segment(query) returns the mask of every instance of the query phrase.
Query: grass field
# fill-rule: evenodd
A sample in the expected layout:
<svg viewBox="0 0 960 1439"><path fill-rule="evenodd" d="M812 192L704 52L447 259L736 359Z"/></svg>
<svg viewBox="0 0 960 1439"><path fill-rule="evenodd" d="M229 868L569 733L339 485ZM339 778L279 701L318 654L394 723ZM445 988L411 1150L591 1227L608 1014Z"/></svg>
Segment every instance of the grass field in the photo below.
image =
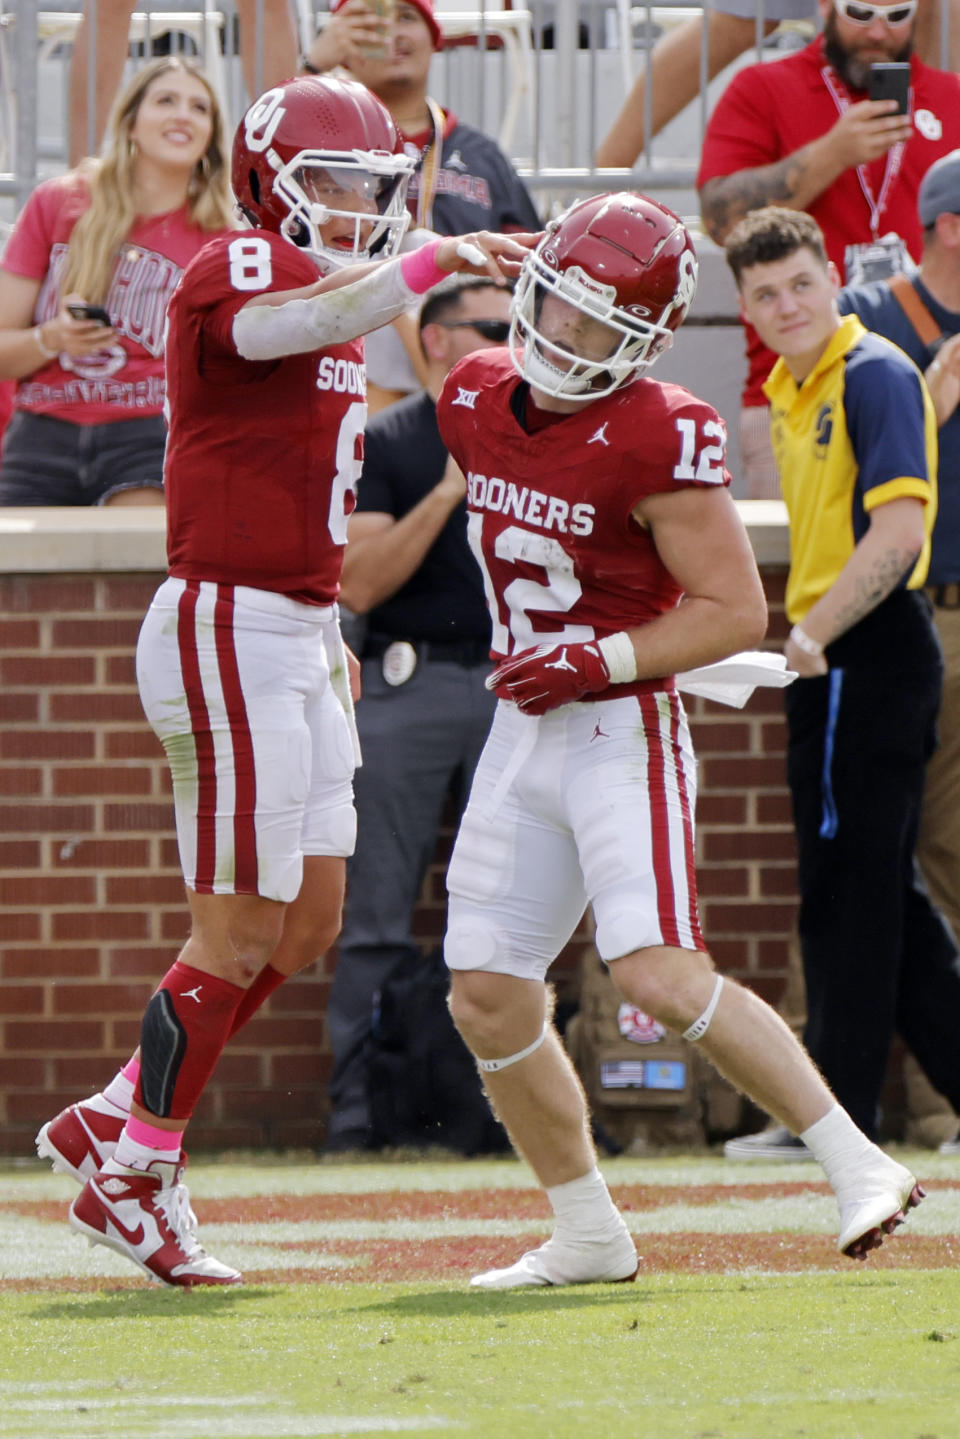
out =
<svg viewBox="0 0 960 1439"><path fill-rule="evenodd" d="M36 1164L5 1169L0 1224L0 1435L20 1438L307 1439L321 1435L447 1435L473 1439L780 1439L960 1439L960 1164L922 1152L905 1153L929 1189L926 1202L868 1263L857 1266L835 1254L835 1205L815 1165L731 1165L718 1158L614 1160L602 1166L636 1237L642 1268L635 1284L489 1294L468 1292L469 1274L515 1257L549 1231L548 1207L523 1168L512 1161L360 1163L268 1162L191 1164L191 1192L208 1249L245 1270L244 1288L184 1294L150 1287L119 1255L84 1244L63 1222L73 1185Z"/></svg>

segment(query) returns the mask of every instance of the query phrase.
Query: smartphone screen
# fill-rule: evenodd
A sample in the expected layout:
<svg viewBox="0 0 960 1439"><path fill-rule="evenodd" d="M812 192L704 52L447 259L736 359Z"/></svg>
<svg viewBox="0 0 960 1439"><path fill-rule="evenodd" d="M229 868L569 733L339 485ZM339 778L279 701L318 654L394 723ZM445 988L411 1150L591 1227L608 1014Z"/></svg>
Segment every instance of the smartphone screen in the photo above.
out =
<svg viewBox="0 0 960 1439"><path fill-rule="evenodd" d="M108 313L102 306L83 304L68 304L68 310L74 319L83 320L94 320L105 326L111 326L112 322Z"/></svg>
<svg viewBox="0 0 960 1439"><path fill-rule="evenodd" d="M882 100L893 99L898 102L898 113L907 115L910 80L910 64L901 62L872 63L869 72L868 92L870 100Z"/></svg>

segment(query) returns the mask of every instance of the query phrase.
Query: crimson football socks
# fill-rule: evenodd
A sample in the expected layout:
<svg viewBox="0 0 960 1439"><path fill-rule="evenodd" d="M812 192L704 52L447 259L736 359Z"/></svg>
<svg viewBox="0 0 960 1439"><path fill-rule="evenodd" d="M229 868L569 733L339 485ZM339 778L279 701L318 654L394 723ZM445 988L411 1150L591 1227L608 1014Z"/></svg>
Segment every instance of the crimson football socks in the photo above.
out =
<svg viewBox="0 0 960 1439"><path fill-rule="evenodd" d="M184 994L191 994L200 984L200 994L213 997L215 986L222 985L226 992L228 1013L231 1008L229 1031L216 1050L199 1090L195 1089L197 1074L183 1076L184 1096L195 1090L191 1103L191 1112L226 1042L247 1023L288 976L266 964L248 989L240 991L236 1007L232 1008L237 987L177 961L162 983L161 988L182 983ZM184 1131L167 1131L130 1118L118 1144L115 1161L128 1167L145 1168L158 1157L168 1160L178 1158ZM137 1092L141 1069L140 1059L134 1055L103 1089L102 1094L110 1103L129 1114L132 1102ZM195 1059L201 1044L194 1044L189 1018L196 1018L187 1005L187 1051L193 1045ZM214 1035L209 1032L209 1006L203 1034L207 1040L216 1043L222 1031L219 1024ZM182 1100L179 1074L177 1080L177 1099ZM182 1006L177 1008L177 1016L183 1026Z"/></svg>
<svg viewBox="0 0 960 1439"><path fill-rule="evenodd" d="M188 1121L232 1032L235 1014L245 992L243 988L212 974L197 970L177 959L160 984L145 1010L141 1035L140 1070L134 1096L137 1105L162 1118Z"/></svg>
<svg viewBox="0 0 960 1439"><path fill-rule="evenodd" d="M245 992L236 1010L230 1037L237 1033L259 1009L266 1000L289 976L276 970L268 963L260 972Z"/></svg>

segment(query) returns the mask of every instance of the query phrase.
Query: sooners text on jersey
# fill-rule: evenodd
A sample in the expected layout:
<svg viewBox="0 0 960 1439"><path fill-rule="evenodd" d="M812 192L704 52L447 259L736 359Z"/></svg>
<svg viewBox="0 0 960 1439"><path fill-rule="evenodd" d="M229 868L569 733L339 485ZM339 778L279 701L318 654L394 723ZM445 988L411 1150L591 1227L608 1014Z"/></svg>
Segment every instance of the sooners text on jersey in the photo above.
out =
<svg viewBox="0 0 960 1439"><path fill-rule="evenodd" d="M714 409L680 387L643 378L530 435L519 424L511 408L511 396L520 382L507 349L476 352L459 363L448 378L437 406L442 438L467 477L470 544L482 570L492 622L492 648L497 655L516 654L542 643L578 643L646 622L676 605L682 591L660 558L648 531L631 517L643 497L687 485L729 485L725 462L726 429ZM658 682L623 687L623 692L663 686Z"/></svg>
<svg viewBox="0 0 960 1439"><path fill-rule="evenodd" d="M165 472L170 573L180 578L210 580L280 592L300 601L327 604L337 598L347 516L354 506L366 411L366 387L362 340L267 362L252 362L237 355L231 328L236 312L256 293L293 290L315 283L319 277L314 262L277 234L253 229L217 238L190 264L170 306L167 351L169 430Z"/></svg>

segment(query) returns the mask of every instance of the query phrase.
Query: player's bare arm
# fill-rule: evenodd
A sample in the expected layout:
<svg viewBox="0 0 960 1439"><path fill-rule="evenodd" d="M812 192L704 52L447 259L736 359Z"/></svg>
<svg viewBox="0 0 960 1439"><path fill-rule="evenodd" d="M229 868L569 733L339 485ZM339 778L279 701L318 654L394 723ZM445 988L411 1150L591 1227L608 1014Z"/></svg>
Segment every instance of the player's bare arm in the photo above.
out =
<svg viewBox="0 0 960 1439"><path fill-rule="evenodd" d="M381 263L373 262L347 267L300 289L289 291L264 291L253 296L235 316L233 332L239 354L250 360L268 360L343 343L385 325L410 308L423 293L447 274L458 272L491 277L503 284L516 277L525 254L540 238L535 232L504 235L483 231L433 242L400 258Z"/></svg>
<svg viewBox="0 0 960 1439"><path fill-rule="evenodd" d="M803 211L845 171L880 157L899 141L908 139L913 129L910 118L891 113L896 101L864 101L851 106L827 133L776 162L708 180L700 191L701 213L708 232L721 245L732 227L749 212L771 203Z"/></svg>
<svg viewBox="0 0 960 1439"><path fill-rule="evenodd" d="M542 646L498 664L487 681L487 686L528 714L539 714L587 694L601 694L612 685L655 678L715 662L759 643L766 632L767 612L761 582L743 524L726 489L712 488L661 492L642 501L633 512L635 520L649 529L661 559L685 593L677 606L645 624L578 645Z"/></svg>
<svg viewBox="0 0 960 1439"><path fill-rule="evenodd" d="M634 518L650 530L659 555L685 593L678 606L641 627L629 631L636 657L638 678L650 678L708 664L759 644L766 632L767 612L762 585L746 531L728 490L717 487L687 488L648 496L634 509Z"/></svg>
<svg viewBox="0 0 960 1439"><path fill-rule="evenodd" d="M805 616L802 623L803 632L818 644L826 646L850 629L879 605L914 567L922 549L924 537L923 501L905 496L879 506L871 513L869 527L832 585ZM826 672L827 666L822 656L809 655L790 638L785 650L789 666L803 676Z"/></svg>

